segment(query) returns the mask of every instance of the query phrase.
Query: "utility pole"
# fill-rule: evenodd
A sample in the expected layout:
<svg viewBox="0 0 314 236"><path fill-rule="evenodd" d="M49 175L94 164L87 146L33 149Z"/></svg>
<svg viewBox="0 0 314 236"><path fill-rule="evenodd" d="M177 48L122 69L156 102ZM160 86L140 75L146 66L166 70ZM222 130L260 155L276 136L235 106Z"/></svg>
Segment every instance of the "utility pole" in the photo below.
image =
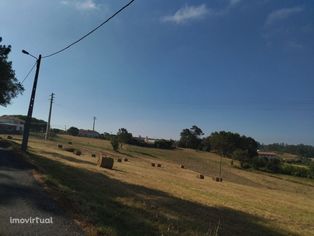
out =
<svg viewBox="0 0 314 236"><path fill-rule="evenodd" d="M38 60L37 58L33 56L35 58L37 59L36 63L36 71L33 86L31 97L30 101L29 106L27 117L24 127L23 138L21 146L21 150L26 152L28 143L30 129L30 125L33 111L33 109L35 98L36 91L38 78L41 60L41 55L39 55ZM30 54L24 50L22 52L25 54Z"/></svg>
<svg viewBox="0 0 314 236"><path fill-rule="evenodd" d="M95 123L96 117L94 115L93 120L93 131L95 131Z"/></svg>
<svg viewBox="0 0 314 236"><path fill-rule="evenodd" d="M52 93L51 95L50 102L50 106L48 119L47 128L46 126L45 140L47 140L49 136L50 128L51 114L53 101L54 99L54 95L56 94Z"/></svg>

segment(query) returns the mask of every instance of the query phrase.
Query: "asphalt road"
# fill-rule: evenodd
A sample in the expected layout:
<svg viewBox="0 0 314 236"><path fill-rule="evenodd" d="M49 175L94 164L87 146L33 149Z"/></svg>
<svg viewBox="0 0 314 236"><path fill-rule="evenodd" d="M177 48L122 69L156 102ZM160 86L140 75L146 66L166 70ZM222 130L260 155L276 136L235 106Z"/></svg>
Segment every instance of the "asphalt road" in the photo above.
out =
<svg viewBox="0 0 314 236"><path fill-rule="evenodd" d="M52 235L85 235L77 224L68 216L64 212L53 199L48 196L48 195L36 181L32 175L32 166L18 157L11 151L6 151L0 150L0 236L19 235L43 235L47 236ZM18 224L16 223L12 223L14 217L22 221ZM33 223L23 223L22 217L26 221L33 221ZM51 223L39 223L40 220L44 220Z"/></svg>

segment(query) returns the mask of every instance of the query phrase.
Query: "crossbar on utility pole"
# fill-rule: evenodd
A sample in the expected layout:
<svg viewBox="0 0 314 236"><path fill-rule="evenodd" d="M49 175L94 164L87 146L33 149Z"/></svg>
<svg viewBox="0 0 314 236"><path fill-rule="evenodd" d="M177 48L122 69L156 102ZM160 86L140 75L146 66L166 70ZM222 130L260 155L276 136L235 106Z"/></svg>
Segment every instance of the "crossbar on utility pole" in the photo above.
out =
<svg viewBox="0 0 314 236"><path fill-rule="evenodd" d="M50 130L51 114L52 110L52 106L54 98L54 95L56 94L52 93L51 95L50 102L50 106L48 120L46 130L45 136L45 140L47 140L49 136Z"/></svg>
<svg viewBox="0 0 314 236"><path fill-rule="evenodd" d="M28 112L26 120L24 127L23 138L21 146L21 150L24 151L28 150L27 149L29 136L31 120L32 118L33 108L35 99L37 84L40 66L41 60L41 55L39 55L39 56L36 63L36 71L33 85L32 92L30 100Z"/></svg>

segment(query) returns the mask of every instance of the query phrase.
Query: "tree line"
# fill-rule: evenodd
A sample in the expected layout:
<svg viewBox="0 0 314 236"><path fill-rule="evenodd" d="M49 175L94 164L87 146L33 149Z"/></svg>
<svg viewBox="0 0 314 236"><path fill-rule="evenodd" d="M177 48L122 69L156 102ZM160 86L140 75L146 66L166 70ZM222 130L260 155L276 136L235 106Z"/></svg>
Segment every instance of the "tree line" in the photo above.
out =
<svg viewBox="0 0 314 236"><path fill-rule="evenodd" d="M300 144L296 145L290 145L282 143L272 143L274 144L265 145L261 145L260 148L261 150L270 151L275 151L281 153L289 153L294 154L301 157L310 158L314 158L314 147L309 145Z"/></svg>

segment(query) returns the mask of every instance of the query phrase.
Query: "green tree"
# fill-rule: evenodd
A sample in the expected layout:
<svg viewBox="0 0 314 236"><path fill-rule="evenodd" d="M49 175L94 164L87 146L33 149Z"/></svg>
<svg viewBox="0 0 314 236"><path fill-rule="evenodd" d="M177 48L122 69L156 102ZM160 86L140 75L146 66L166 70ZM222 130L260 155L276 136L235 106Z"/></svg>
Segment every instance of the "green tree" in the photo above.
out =
<svg viewBox="0 0 314 236"><path fill-rule="evenodd" d="M185 148L189 148L196 149L201 147L201 143L202 141L200 137L203 133L201 129L195 125L193 125L192 128L188 129L183 129L181 133L180 132L180 137L179 146Z"/></svg>
<svg viewBox="0 0 314 236"><path fill-rule="evenodd" d="M241 161L240 162L240 164L242 168L246 168L250 167L250 159L248 153L248 151L247 150L237 149L233 152L232 157L233 159Z"/></svg>
<svg viewBox="0 0 314 236"><path fill-rule="evenodd" d="M79 129L75 127L70 127L67 131L68 134L73 136L77 136L79 133Z"/></svg>
<svg viewBox="0 0 314 236"><path fill-rule="evenodd" d="M119 144L118 137L117 136L113 136L111 139L111 144L114 151L117 151L119 148Z"/></svg>
<svg viewBox="0 0 314 236"><path fill-rule="evenodd" d="M22 93L24 90L23 86L18 81L15 76L15 72L12 68L12 62L8 60L8 56L11 51L11 46L2 45L0 43L0 106L7 106L11 101L14 98L20 93ZM0 42L1 43L2 42L2 38L0 36Z"/></svg>
<svg viewBox="0 0 314 236"><path fill-rule="evenodd" d="M121 145L124 144L130 143L132 139L132 133L130 133L126 130L128 129L122 128L120 128L117 133L117 138L119 143L121 143Z"/></svg>

